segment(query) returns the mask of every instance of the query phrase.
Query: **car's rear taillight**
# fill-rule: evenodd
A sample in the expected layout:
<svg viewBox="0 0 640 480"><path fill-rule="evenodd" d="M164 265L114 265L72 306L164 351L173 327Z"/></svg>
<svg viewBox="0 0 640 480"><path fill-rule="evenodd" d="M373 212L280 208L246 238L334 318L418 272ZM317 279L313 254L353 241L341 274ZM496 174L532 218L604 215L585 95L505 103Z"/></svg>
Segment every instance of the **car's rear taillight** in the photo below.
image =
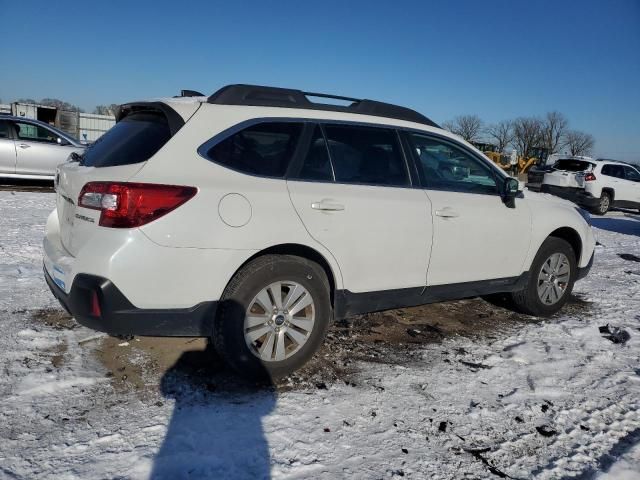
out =
<svg viewBox="0 0 640 480"><path fill-rule="evenodd" d="M584 176L584 180L587 181L595 181L596 179L596 177L594 173L592 172L587 172Z"/></svg>
<svg viewBox="0 0 640 480"><path fill-rule="evenodd" d="M141 226L157 219L175 209L193 197L197 192L196 187L152 184L117 182L90 182L85 185L80 193L78 200L78 206L101 211L99 225L104 227L121 228L132 228Z"/></svg>

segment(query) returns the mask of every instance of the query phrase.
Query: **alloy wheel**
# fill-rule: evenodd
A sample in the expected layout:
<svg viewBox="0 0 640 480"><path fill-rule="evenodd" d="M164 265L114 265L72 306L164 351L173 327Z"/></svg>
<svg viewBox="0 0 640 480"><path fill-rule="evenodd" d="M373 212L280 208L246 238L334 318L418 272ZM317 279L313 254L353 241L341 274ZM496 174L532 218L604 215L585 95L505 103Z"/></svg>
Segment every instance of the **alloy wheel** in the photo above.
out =
<svg viewBox="0 0 640 480"><path fill-rule="evenodd" d="M314 300L310 293L300 284L292 281L281 281L272 283L261 290L250 303L245 315L244 328L245 341L254 355L267 362L283 361L296 354L308 340L314 327L315 317L315 309Z"/></svg>
<svg viewBox="0 0 640 480"><path fill-rule="evenodd" d="M569 260L565 254L561 253L554 253L544 262L539 274L537 284L537 291L540 301L544 304L549 305L553 305L559 301L564 295L568 287L571 273L571 268Z"/></svg>

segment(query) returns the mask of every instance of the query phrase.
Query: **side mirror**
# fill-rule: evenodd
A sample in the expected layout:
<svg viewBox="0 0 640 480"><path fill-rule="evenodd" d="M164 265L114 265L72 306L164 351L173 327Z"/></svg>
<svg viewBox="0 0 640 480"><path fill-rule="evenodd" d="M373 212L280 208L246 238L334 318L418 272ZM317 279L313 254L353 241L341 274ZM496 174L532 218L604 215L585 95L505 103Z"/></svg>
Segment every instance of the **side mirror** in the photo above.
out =
<svg viewBox="0 0 640 480"><path fill-rule="evenodd" d="M516 178L510 177L505 180L503 187L503 200L506 206L510 208L515 208L515 199L519 192L520 182Z"/></svg>
<svg viewBox="0 0 640 480"><path fill-rule="evenodd" d="M69 145L69 142L68 142L64 139L60 137L57 137L56 142L57 140L57 144L62 146Z"/></svg>

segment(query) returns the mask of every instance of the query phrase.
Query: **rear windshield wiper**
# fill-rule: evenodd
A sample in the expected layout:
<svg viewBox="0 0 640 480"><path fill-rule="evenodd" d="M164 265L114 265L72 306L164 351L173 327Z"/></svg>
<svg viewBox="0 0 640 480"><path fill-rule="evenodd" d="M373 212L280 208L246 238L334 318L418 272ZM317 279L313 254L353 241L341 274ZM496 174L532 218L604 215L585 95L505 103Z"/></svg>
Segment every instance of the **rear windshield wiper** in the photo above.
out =
<svg viewBox="0 0 640 480"><path fill-rule="evenodd" d="M84 158L84 154L80 154L76 152L71 152L70 157L70 161L72 162L76 162L81 163Z"/></svg>

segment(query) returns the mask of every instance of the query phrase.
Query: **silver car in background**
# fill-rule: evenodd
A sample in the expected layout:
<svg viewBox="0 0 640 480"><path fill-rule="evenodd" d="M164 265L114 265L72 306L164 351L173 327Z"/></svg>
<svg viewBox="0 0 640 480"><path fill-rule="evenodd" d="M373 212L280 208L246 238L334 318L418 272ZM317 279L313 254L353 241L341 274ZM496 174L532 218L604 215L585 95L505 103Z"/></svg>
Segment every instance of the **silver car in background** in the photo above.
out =
<svg viewBox="0 0 640 480"><path fill-rule="evenodd" d="M72 152L80 154L86 149L79 141L52 126L37 120L14 116L2 115L0 119L0 178L39 179L54 180L57 166L67 161Z"/></svg>

